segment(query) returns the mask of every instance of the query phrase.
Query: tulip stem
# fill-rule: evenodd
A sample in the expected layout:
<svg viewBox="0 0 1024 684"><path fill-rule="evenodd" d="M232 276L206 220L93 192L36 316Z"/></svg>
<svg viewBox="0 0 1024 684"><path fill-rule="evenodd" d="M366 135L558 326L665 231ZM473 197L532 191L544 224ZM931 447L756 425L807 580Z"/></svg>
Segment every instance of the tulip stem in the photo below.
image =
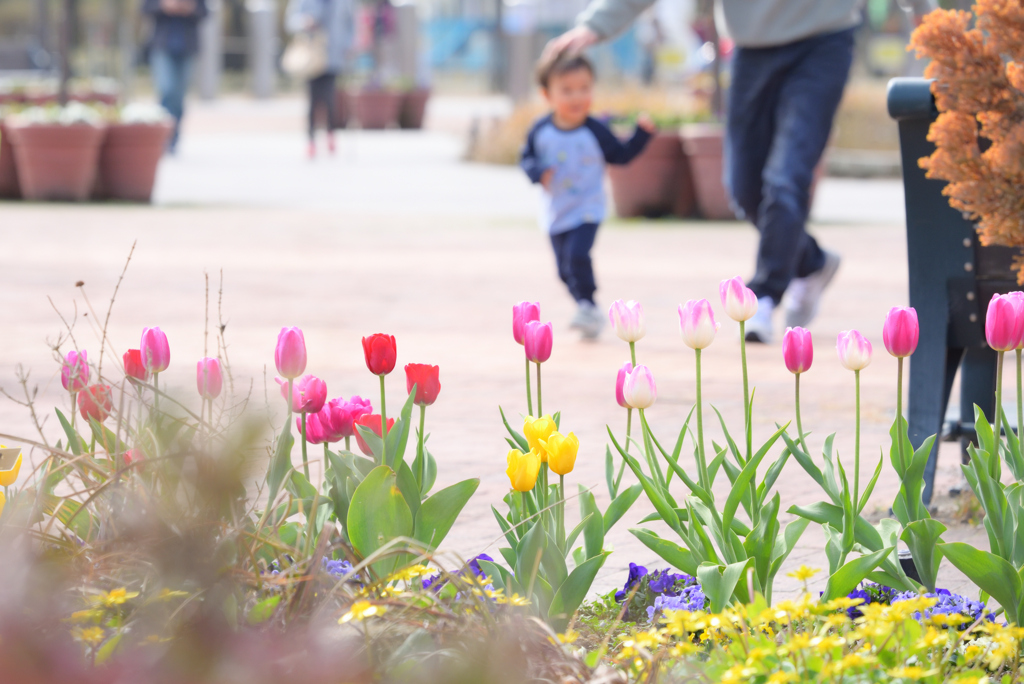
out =
<svg viewBox="0 0 1024 684"><path fill-rule="evenodd" d="M698 447L698 458L699 478L701 485L706 491L710 493L710 485L708 478L704 446L703 429L702 408L701 349L695 349L696 367L696 397L697 419Z"/></svg>
<svg viewBox="0 0 1024 684"><path fill-rule="evenodd" d="M1002 376L1004 352L999 350L997 359L996 382L996 401L994 427L994 454L991 455L998 460L1000 449L1002 402Z"/></svg>
<svg viewBox="0 0 1024 684"><path fill-rule="evenodd" d="M1016 349L1017 393L1017 416L1016 433L1019 439L1021 435L1021 427L1024 422L1024 395L1022 392L1022 352L1022 348Z"/></svg>
<svg viewBox="0 0 1024 684"><path fill-rule="evenodd" d="M745 333L745 321L739 321L740 331L741 359L744 404L744 416L746 447L746 459L748 463L752 457L752 431L751 418L752 410L749 391L748 372ZM751 483L753 492L753 480Z"/></svg>
<svg viewBox="0 0 1024 684"><path fill-rule="evenodd" d="M425 414L426 404L420 404L420 413L419 436L417 459L420 461L419 484L421 493L425 493L423 491L427 468L425 451L424 446L425 437L424 433L425 427Z"/></svg>
<svg viewBox="0 0 1024 684"><path fill-rule="evenodd" d="M636 367L636 361L635 342L630 340L629 344L631 357L631 362L634 368Z"/></svg>
<svg viewBox="0 0 1024 684"><path fill-rule="evenodd" d="M388 433L387 424L385 393L385 375L381 374L379 377L380 381L381 407L381 423L382 445L381 457L383 465L388 465L387 456L387 447L386 442Z"/></svg>
<svg viewBox="0 0 1024 684"><path fill-rule="evenodd" d="M904 452L904 439L902 400L903 375L904 357L898 357L897 396L897 432L896 436L900 466L901 471L899 476L905 477L907 469Z"/></svg>
<svg viewBox="0 0 1024 684"><path fill-rule="evenodd" d="M77 412L76 401L76 392L70 390L71 406L71 426L74 431L76 424L76 416Z"/></svg>
<svg viewBox="0 0 1024 684"><path fill-rule="evenodd" d="M537 397L538 417L543 416L542 403L541 376L541 363L537 362L536 364L537 374Z"/></svg>
<svg viewBox="0 0 1024 684"><path fill-rule="evenodd" d="M632 408L627 408L626 442L625 447L626 453L629 453L631 437L632 417ZM625 458L620 465L620 469L614 483L614 489L616 494L617 494L624 472L626 465Z"/></svg>
<svg viewBox="0 0 1024 684"><path fill-rule="evenodd" d="M306 479L310 482L310 474L307 453L306 424L307 411L301 411L301 425L302 447L302 454L303 468Z"/></svg>
<svg viewBox="0 0 1024 684"><path fill-rule="evenodd" d="M154 412L159 414L159 384L158 379L159 373L153 373L154 391Z"/></svg>
<svg viewBox="0 0 1024 684"><path fill-rule="evenodd" d="M565 512L565 500L564 475L559 475L559 502L558 539L560 544L564 547L565 543L565 524L564 520ZM563 547L563 556L566 551Z"/></svg>
<svg viewBox="0 0 1024 684"><path fill-rule="evenodd" d="M345 447L346 451L351 451L350 443L351 437L346 435L345 440Z"/></svg>
<svg viewBox="0 0 1024 684"><path fill-rule="evenodd" d="M324 461L323 480L325 484L327 481L327 473L330 466L329 459L329 443L325 441L323 444L324 450Z"/></svg>
<svg viewBox="0 0 1024 684"><path fill-rule="evenodd" d="M810 455L806 443L802 427L800 393L800 381L801 373L795 373L795 410L799 441L805 453Z"/></svg>
<svg viewBox="0 0 1024 684"><path fill-rule="evenodd" d="M856 405L855 422L855 458L854 481L854 495L853 504L858 507L858 515L860 506L859 499L860 451L861 423L861 393L860 370L855 370L855 401Z"/></svg>
<svg viewBox="0 0 1024 684"><path fill-rule="evenodd" d="M529 357L525 358L526 372L526 388L528 404L528 415L533 415L533 408L531 388L531 375L530 362Z"/></svg>

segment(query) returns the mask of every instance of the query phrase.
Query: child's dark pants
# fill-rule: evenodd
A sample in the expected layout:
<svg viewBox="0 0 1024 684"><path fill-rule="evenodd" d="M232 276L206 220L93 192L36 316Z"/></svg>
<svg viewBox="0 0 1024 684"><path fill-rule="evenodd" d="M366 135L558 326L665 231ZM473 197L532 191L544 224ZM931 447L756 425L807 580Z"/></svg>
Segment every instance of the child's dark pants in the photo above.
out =
<svg viewBox="0 0 1024 684"><path fill-rule="evenodd" d="M577 302L586 302L593 303L593 297L596 287L590 254L598 228L597 223L587 223L567 231L550 236L556 259L559 277L567 286L571 294Z"/></svg>

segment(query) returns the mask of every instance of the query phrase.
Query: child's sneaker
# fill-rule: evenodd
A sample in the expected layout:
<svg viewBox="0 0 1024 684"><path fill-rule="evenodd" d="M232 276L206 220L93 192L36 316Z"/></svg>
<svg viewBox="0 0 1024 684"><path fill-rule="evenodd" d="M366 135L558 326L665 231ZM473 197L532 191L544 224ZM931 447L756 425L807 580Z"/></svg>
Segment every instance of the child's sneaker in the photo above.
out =
<svg viewBox="0 0 1024 684"><path fill-rule="evenodd" d="M578 310L571 323L571 327L578 329L582 332L585 339L595 339L599 335L605 324L605 317L595 304L591 302L580 302Z"/></svg>

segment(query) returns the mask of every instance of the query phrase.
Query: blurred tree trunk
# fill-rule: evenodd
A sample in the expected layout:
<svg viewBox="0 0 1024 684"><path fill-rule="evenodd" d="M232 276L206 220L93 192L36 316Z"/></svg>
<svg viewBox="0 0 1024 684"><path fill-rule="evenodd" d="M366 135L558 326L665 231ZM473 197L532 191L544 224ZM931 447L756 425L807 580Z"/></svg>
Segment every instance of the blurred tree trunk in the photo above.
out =
<svg viewBox="0 0 1024 684"><path fill-rule="evenodd" d="M712 75L713 83L711 101L711 109L716 119L721 119L724 112L724 98L721 79L720 41L715 21L714 10L714 0L698 0L697 10L699 19L707 32L708 40L713 48Z"/></svg>

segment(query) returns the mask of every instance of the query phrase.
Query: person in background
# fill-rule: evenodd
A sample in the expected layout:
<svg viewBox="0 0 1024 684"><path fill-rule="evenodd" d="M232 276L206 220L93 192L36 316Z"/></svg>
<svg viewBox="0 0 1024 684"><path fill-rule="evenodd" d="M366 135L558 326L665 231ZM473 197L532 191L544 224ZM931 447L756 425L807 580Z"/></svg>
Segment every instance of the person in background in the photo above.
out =
<svg viewBox="0 0 1024 684"><path fill-rule="evenodd" d="M311 159L316 157L315 133L318 111L322 111L325 123L328 150L332 155L335 151L334 130L337 124L335 101L335 84L337 76L343 69L354 44L355 24L353 0L291 0L288 6L286 24L290 32L322 32L326 37L326 71L309 78L308 155Z"/></svg>
<svg viewBox="0 0 1024 684"><path fill-rule="evenodd" d="M606 200L603 185L605 163L626 164L641 152L654 131L654 124L643 114L631 139L623 144L604 124L590 116L594 76L592 64L582 55L558 54L539 65L537 77L544 97L552 112L538 120L529 132L520 163L530 180L543 187L543 207L542 226L549 234L556 259L558 274L579 306L570 327L580 329L586 338L596 338L604 326L606 315L598 310L594 300L596 285L590 253L599 226L605 215Z"/></svg>
<svg viewBox="0 0 1024 684"><path fill-rule="evenodd" d="M760 233L755 275L748 284L758 297L758 314L745 325L748 341L768 343L773 339L773 311L783 304L787 327L806 327L816 316L822 295L839 268L840 255L824 250L806 230L810 185L830 135L833 119L847 80L853 55L855 29L862 21L864 0L719 0L728 31L735 44L726 120L724 180L737 214L753 223ZM574 28L551 41L544 54L576 53L621 31L656 0L592 0ZM918 17L934 8L931 0L908 0Z"/></svg>
<svg viewBox="0 0 1024 684"><path fill-rule="evenodd" d="M175 118L175 128L167 144L167 151L173 154L177 146L184 109L184 101L189 84L195 55L198 50L198 24L208 13L205 0L144 0L143 11L153 19L153 30L149 47L151 72L160 98L160 104Z"/></svg>

